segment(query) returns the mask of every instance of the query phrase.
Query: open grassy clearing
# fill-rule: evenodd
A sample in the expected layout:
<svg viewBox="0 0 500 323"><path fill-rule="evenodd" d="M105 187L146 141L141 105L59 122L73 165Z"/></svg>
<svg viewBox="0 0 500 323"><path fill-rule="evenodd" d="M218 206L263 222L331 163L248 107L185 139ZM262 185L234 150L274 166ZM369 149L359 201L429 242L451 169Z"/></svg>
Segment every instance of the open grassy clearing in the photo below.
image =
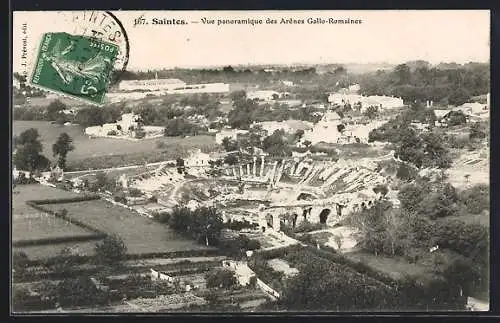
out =
<svg viewBox="0 0 500 323"><path fill-rule="evenodd" d="M188 153L192 149L206 149L211 147L215 148L217 145L213 136L202 135L184 138L180 137L164 137L160 138L146 139L139 141L132 141L120 139L106 138L98 138L90 139L84 133L84 129L78 125L66 126L56 125L46 121L15 121L13 124L13 135L15 136L30 128L37 128L40 135L40 140L43 146L43 153L47 158L55 160L52 154L52 146L60 134L65 132L72 137L75 150L68 154L68 167L72 169L86 169L82 167L90 165L94 168L98 168L129 165L136 163L142 163L146 160L152 162L158 154L162 159L154 161L159 161L167 159L174 159ZM160 150L157 145L160 141L164 145ZM105 158L98 159L100 156Z"/></svg>
<svg viewBox="0 0 500 323"><path fill-rule="evenodd" d="M35 184L17 186L14 190L15 193L12 197L13 214L12 219L12 241L15 242L22 240L28 240L90 235L94 233L48 214L39 211L26 204L27 200L38 199L71 198L79 196L78 194L46 186Z"/></svg>
<svg viewBox="0 0 500 323"><path fill-rule="evenodd" d="M401 260L396 257L393 258L376 256L372 254L360 251L361 252L346 253L345 256L350 259L359 262L361 262L387 275L395 280L402 280L405 276L416 277L423 277L429 275L428 271L424 267Z"/></svg>
<svg viewBox="0 0 500 323"><path fill-rule="evenodd" d="M69 198L77 197L82 195L76 193L38 184L29 184L27 185L19 185L14 188L12 196L12 209L13 218L37 215L41 213L25 203L30 200L42 200L46 199Z"/></svg>
<svg viewBox="0 0 500 323"><path fill-rule="evenodd" d="M39 245L23 247L14 247L12 252L20 251L24 252L30 260L39 260L54 257L58 255L63 249L68 248L72 248L76 254L93 255L95 244L99 241L93 240L95 241L77 242L71 242L58 244L46 245Z"/></svg>
<svg viewBox="0 0 500 323"><path fill-rule="evenodd" d="M12 225L12 241L15 242L22 240L33 240L55 238L85 236L93 235L95 233L48 214L40 217L26 218L18 218L13 220Z"/></svg>
<svg viewBox="0 0 500 323"><path fill-rule="evenodd" d="M111 204L102 200L46 205L46 207L56 211L63 209L68 210L68 216L84 222L106 233L117 234L123 239L128 248L128 253L135 254L176 251L182 251L206 249L206 247L179 236L171 229L167 226L158 223L148 218L143 217L123 208Z"/></svg>

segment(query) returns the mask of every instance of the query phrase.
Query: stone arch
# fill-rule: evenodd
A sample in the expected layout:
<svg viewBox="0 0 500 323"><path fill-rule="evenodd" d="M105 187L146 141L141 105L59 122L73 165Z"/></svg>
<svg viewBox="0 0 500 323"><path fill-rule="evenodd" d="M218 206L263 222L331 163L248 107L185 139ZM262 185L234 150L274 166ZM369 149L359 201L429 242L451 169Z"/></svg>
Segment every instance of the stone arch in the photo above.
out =
<svg viewBox="0 0 500 323"><path fill-rule="evenodd" d="M295 228L297 223L298 217L299 215L297 213L293 213L292 216L292 227Z"/></svg>
<svg viewBox="0 0 500 323"><path fill-rule="evenodd" d="M326 224L329 214L330 216L331 210L332 209L326 208L322 210L319 215L321 225L322 224Z"/></svg>
<svg viewBox="0 0 500 323"><path fill-rule="evenodd" d="M342 217L342 211L346 206L347 205L339 204L337 202L336 207L337 217Z"/></svg>
<svg viewBox="0 0 500 323"><path fill-rule="evenodd" d="M268 228L273 228L274 220L273 215L271 214L267 214L266 217L266 223Z"/></svg>

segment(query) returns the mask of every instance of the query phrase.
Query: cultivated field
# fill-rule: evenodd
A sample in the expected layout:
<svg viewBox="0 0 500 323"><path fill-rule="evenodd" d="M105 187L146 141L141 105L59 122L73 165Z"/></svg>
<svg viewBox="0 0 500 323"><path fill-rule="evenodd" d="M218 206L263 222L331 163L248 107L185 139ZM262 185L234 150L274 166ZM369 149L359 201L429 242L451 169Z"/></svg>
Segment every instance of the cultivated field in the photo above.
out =
<svg viewBox="0 0 500 323"><path fill-rule="evenodd" d="M77 197L82 195L76 193L55 188L38 184L31 184L27 185L19 185L14 188L12 196L12 213L14 219L29 216L39 215L41 213L25 203L30 200L42 200L46 199L69 198Z"/></svg>
<svg viewBox="0 0 500 323"><path fill-rule="evenodd" d="M92 159L99 157L105 157L94 161L95 165L101 167L111 167L121 165L129 165L130 161L137 162L143 162L147 158L149 162L151 157L161 153L166 158L176 159L176 154L181 154L190 149L200 148L204 148L216 145L214 137L210 136L194 136L186 138L176 137L169 137L149 139L138 141L132 141L120 139L106 138L98 138L90 139L85 135L82 127L76 125L68 126L55 125L45 121L15 121L13 124L13 135L15 136L30 128L37 128L40 135L40 139L43 146L43 154L50 159L54 159L52 152L52 146L62 132L66 132L72 137L75 150L68 154L68 167L74 168L74 166L83 165L82 161L92 161ZM163 142L165 147L157 148L158 142Z"/></svg>
<svg viewBox="0 0 500 323"><path fill-rule="evenodd" d="M66 209L70 217L83 221L95 228L101 230L106 233L117 234L123 239L128 248L128 253L133 254L196 250L205 249L205 247L187 239L178 236L173 230L168 227L136 214L128 210L111 204L102 200L96 200L72 203L45 205L48 208L56 210Z"/></svg>
<svg viewBox="0 0 500 323"><path fill-rule="evenodd" d="M77 197L79 194L50 187L37 184L32 184L28 185L20 185L15 188L12 197L12 241L41 239L91 235L94 233L80 227L48 214L38 211L26 204L27 200L34 200ZM14 250L25 251L30 259L36 259L58 255L56 254L65 247L71 247L75 245L89 244L90 248L85 246L84 250L92 250L93 243L68 243L53 245L44 245L14 248Z"/></svg>
<svg viewBox="0 0 500 323"><path fill-rule="evenodd" d="M40 245L21 247L14 247L12 252L20 251L25 252L29 259L34 260L39 260L54 257L58 255L63 249L67 248L71 248L75 253L79 254L90 255L94 254L94 250L95 244L99 241L93 240L95 241L75 242L71 242L58 244L44 245Z"/></svg>
<svg viewBox="0 0 500 323"><path fill-rule="evenodd" d="M65 237L88 236L95 233L75 225L49 214L39 216L24 218L14 218L12 224L12 241L15 242L22 240L32 240Z"/></svg>

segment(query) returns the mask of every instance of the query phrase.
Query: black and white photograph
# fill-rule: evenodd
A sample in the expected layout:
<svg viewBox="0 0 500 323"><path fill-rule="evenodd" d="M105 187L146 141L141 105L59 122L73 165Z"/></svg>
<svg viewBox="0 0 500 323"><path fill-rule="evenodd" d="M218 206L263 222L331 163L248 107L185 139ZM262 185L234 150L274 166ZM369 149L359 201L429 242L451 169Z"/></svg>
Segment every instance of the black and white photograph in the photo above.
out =
<svg viewBox="0 0 500 323"><path fill-rule="evenodd" d="M435 10L111 11L14 11L12 15L11 182L11 314L260 313L314 312L329 313L469 312L490 310L490 10Z"/></svg>

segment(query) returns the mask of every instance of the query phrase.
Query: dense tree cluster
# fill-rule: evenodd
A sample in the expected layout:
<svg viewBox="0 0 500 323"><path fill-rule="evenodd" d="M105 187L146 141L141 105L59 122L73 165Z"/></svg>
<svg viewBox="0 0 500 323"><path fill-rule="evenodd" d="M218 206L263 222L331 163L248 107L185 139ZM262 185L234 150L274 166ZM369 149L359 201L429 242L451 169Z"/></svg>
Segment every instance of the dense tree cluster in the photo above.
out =
<svg viewBox="0 0 500 323"><path fill-rule="evenodd" d="M232 128L249 129L254 122L273 121L277 121L279 122L292 119L313 122L317 122L320 118L320 114L315 113L317 109L310 106L303 108L292 110L285 104L276 103L273 105L267 104L260 104L253 100L247 99L245 91L236 91L231 94L233 105L233 110L230 111L228 117L228 123Z"/></svg>
<svg viewBox="0 0 500 323"><path fill-rule="evenodd" d="M50 165L50 161L45 156L41 154L43 147L39 139L39 135L38 130L34 128L30 128L19 135L18 137L14 138L14 143L15 153L13 159L13 163L17 169L22 170L31 171L29 172L42 171L48 169Z"/></svg>
<svg viewBox="0 0 500 323"><path fill-rule="evenodd" d="M52 148L54 157L58 157L58 165L62 170L66 169L66 162L67 154L75 149L75 148L72 144L72 138L66 133L61 133L57 140L53 145Z"/></svg>
<svg viewBox="0 0 500 323"><path fill-rule="evenodd" d="M96 261L100 264L116 264L125 259L127 251L127 246L119 236L115 235L108 235L106 238L99 242L95 245Z"/></svg>
<svg viewBox="0 0 500 323"><path fill-rule="evenodd" d="M469 101L471 97L490 92L490 73L488 64L472 63L463 66L458 66L451 68L429 67L428 64L419 64L420 66L411 67L407 64L402 64L397 66L391 71L379 71L365 75L360 78L360 93L367 95L392 95L400 97L407 102L422 101L431 100L437 103L459 105Z"/></svg>
<svg viewBox="0 0 500 323"><path fill-rule="evenodd" d="M226 269L215 269L206 274L206 286L209 288L218 288L229 289L237 285L237 280L233 271Z"/></svg>
<svg viewBox="0 0 500 323"><path fill-rule="evenodd" d="M164 131L164 136L177 136L194 135L206 133L207 129L206 128L193 123L183 118L176 118L167 121Z"/></svg>
<svg viewBox="0 0 500 323"><path fill-rule="evenodd" d="M169 224L175 231L192 238L206 245L217 245L220 241L220 234L223 227L223 221L221 216L214 207L201 207L193 211L186 207L177 207L170 213L169 220Z"/></svg>

